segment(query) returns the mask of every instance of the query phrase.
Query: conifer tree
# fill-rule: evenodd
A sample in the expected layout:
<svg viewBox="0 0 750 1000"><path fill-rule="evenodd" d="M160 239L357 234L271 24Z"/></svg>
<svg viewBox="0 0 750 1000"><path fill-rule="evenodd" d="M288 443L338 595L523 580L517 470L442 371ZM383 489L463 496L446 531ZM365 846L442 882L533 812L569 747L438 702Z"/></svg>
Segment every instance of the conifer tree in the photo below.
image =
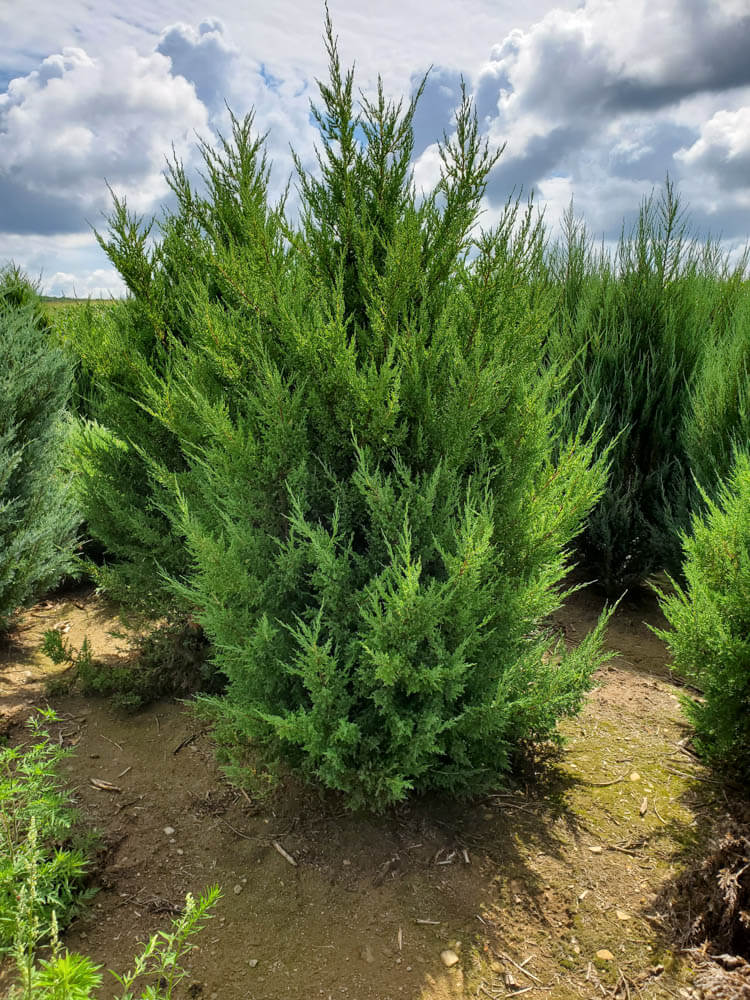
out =
<svg viewBox="0 0 750 1000"><path fill-rule="evenodd" d="M565 651L544 626L563 598L568 549L604 486L604 465L576 432L561 439L551 420L558 375L553 367L539 377L539 359L552 308L541 270L545 232L532 206L510 201L496 227L481 232L476 224L489 173L498 157L481 138L472 104L464 93L452 134L441 141L442 178L433 192L417 193L411 174L413 103L390 102L380 81L375 96L355 102L353 72L342 71L332 25L325 23L330 75L312 112L320 131L319 172L309 175L298 160L299 223L268 202L263 138L253 134L252 117L233 120L233 134L216 147L202 145L204 185L199 191L177 161L168 175L179 207L162 222L162 238L150 249L148 227L117 201L103 245L132 292L104 332L80 344L99 383L98 423L86 426L78 451L88 523L118 560L112 566L131 591L162 588L189 607L214 644L216 664L228 678L227 695L212 702L220 727L236 748L248 739L358 806L382 808L415 790L438 788L466 795L495 784L523 741L554 736L557 718L577 711L601 655L601 626L577 650Z"/></svg>
<svg viewBox="0 0 750 1000"><path fill-rule="evenodd" d="M0 355L3 361L0 371L0 631L8 627L16 610L55 584L72 569L74 543L78 519L71 500L69 486L59 470L66 431L64 417L71 384L71 365L62 351L51 338L34 288L15 267L0 272Z"/></svg>
<svg viewBox="0 0 750 1000"><path fill-rule="evenodd" d="M695 484L693 507L700 510L703 506L701 491L715 497L730 475L734 459L738 452L750 446L750 286L747 281L748 257L745 253L728 274L724 260L713 294L714 302L712 321L707 329L701 363L694 380L683 432L683 444Z"/></svg>
<svg viewBox="0 0 750 1000"><path fill-rule="evenodd" d="M176 208L165 212L160 221L141 219L130 211L125 200L114 197L106 234L98 234L99 242L124 280L130 295L107 310L83 312L68 333L86 377L97 388L89 402L90 419L78 425L73 444L77 494L90 533L106 550L105 565L90 567L96 579L112 596L157 613L174 606L174 592L163 583L165 573L180 579L187 570L187 554L180 529L174 525L174 481L189 494L191 471L181 439L190 440L194 425L189 406L176 415L170 383L175 357L194 344L192 385L212 399L233 400L241 373L241 358L246 350L245 325L263 314L272 295L266 292L286 257L281 235L280 210L269 207L266 194L268 175L261 138L253 134L253 114L232 121L232 134L215 149L202 143L206 189L201 195L192 188L181 163L173 161L166 176L176 198ZM205 316L209 304L217 305L210 317ZM242 286L236 277L243 267Z"/></svg>
<svg viewBox="0 0 750 1000"><path fill-rule="evenodd" d="M464 94L452 135L442 138L442 176L435 191L418 198L410 173L412 107L386 100L381 83L374 99L353 103L353 74L342 72L330 21L325 32L331 72L313 114L321 131L320 172L310 177L298 161L301 223L288 229L286 256L264 228L255 246L276 248L259 277L257 257L240 248L240 240L212 241L212 277L222 294L193 291L191 336L177 348L171 338L172 370L152 392L164 425L178 437L192 474L185 489L176 478L181 513L174 530L185 534L192 562L190 577L173 583L214 642L217 663L228 678L228 695L213 705L221 726L236 746L249 738L308 777L344 794L349 805L382 808L415 790L440 789L466 795L496 784L522 741L554 736L556 719L577 710L600 656L601 629L568 653L544 630L545 617L561 603L568 548L602 489L605 471L576 435L556 442L550 404L557 373L539 376L539 357L551 307L539 275L544 232L532 209L511 201L496 228L479 233L476 224L487 177L497 157L479 136L476 114ZM211 355L236 375L221 395L199 378L210 339L197 331L219 331L221 350Z"/></svg>
<svg viewBox="0 0 750 1000"><path fill-rule="evenodd" d="M688 715L695 726L697 747L706 758L741 781L750 780L750 457L746 448L740 448L727 478L721 482L714 498L704 495L705 509L693 518L690 532L683 535L685 587L676 584L672 593L660 592L661 606L670 628L656 632L669 645L675 671L702 691L702 698L690 697L683 699Z"/></svg>
<svg viewBox="0 0 750 1000"><path fill-rule="evenodd" d="M679 533L688 523L692 497L692 478L683 435L691 405L690 389L711 328L712 287L716 284L710 260L702 259L698 243L690 234L678 194L669 180L659 199L645 198L631 233L623 232L614 256L594 250L585 228L568 213L563 244L551 260L553 279L558 284L560 307L547 350L553 361L568 368L559 416L564 434L585 426L588 434L600 434L600 449L609 448L610 468L607 489L589 518L578 545L583 563L613 596L642 583L650 574L667 569L676 573L680 560Z"/></svg>

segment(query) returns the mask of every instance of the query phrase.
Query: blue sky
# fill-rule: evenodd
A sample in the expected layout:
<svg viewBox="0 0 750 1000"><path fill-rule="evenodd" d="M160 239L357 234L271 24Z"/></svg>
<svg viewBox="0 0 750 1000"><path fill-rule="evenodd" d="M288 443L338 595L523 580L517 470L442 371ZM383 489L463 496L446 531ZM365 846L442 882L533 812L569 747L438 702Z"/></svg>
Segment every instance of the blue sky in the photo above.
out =
<svg viewBox="0 0 750 1000"><path fill-rule="evenodd" d="M380 71L390 95L410 94L429 66L433 67L416 120L415 179L423 188L435 183L439 166L435 140L450 127L462 76L475 97L482 130L494 144L508 143L488 185L485 219L490 224L512 189L534 190L552 228L571 199L596 236L612 239L642 198L670 174L689 204L694 229L724 238L728 249L745 244L750 230L750 0L585 0L581 3L487 0L381 0L377 7L363 0L330 0L344 63L356 62L358 86L369 92ZM120 294L123 287L93 238L91 224L100 225L108 203L105 179L139 212L154 213L165 198L164 157L172 144L189 166L195 156L195 137L226 128L225 99L239 115L254 105L258 128L268 130L275 188L282 190L292 169L289 145L312 167L315 136L308 109L316 78L325 75L321 3L305 0L236 4L227 0L135 0L126 5L112 0L34 0L0 32L0 262L13 258L54 294Z"/></svg>

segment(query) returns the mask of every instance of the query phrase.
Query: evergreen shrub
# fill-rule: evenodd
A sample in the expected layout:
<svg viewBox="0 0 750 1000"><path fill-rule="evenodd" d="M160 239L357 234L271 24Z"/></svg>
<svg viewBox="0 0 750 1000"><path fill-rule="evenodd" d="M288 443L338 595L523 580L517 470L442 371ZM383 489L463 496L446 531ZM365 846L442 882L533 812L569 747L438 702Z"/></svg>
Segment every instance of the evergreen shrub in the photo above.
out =
<svg viewBox="0 0 750 1000"><path fill-rule="evenodd" d="M674 593L660 592L661 607L672 630L657 631L669 646L675 671L703 691L702 698L685 698L685 707L695 727L697 747L706 758L742 781L750 780L750 456L746 449L738 452L729 477L720 488L716 500L705 496L706 512L693 518L691 533L683 536L685 587L676 584Z"/></svg>
<svg viewBox="0 0 750 1000"><path fill-rule="evenodd" d="M0 377L0 630L8 627L14 611L57 583L73 566L73 550L78 520L67 480L60 470L68 428L66 410L71 381L71 366L63 351L52 340L32 285L25 283L15 268L0 272Z"/></svg>
<svg viewBox="0 0 750 1000"><path fill-rule="evenodd" d="M684 446L693 476L703 490L713 496L730 474L735 453L750 444L750 284L747 280L747 259L745 255L723 283L724 291L717 312L720 325L713 335L707 337L704 354L695 379L684 431ZM695 505L700 507L701 501L698 494Z"/></svg>
<svg viewBox="0 0 750 1000"><path fill-rule="evenodd" d="M524 741L552 738L558 718L577 712L601 654L602 625L576 649L567 652L545 629L545 618L561 604L568 549L604 486L605 470L592 456L598 441L555 434L551 409L558 373L539 374L539 359L552 308L540 274L544 234L532 207L510 202L498 226L482 233L475 228L488 174L497 158L479 138L476 116L467 97L457 111L455 133L441 142L442 176L433 192L417 193L410 172L414 105L393 104L382 91L355 106L352 71L343 73L329 22L330 80L320 86L321 105L312 111L321 133L320 173L312 177L298 163L301 223L280 225L262 204L266 161L244 157L241 131L217 155L204 148L211 204L203 202L176 168L183 215L183 260L199 229L209 267L194 275L176 327L163 333L169 365L146 383L149 410L180 443L186 474L150 466L155 483L175 490L180 516L163 503L173 536L185 536L192 569L172 584L206 630L228 683L227 696L212 703L221 728L239 746L247 740L328 788L341 791L350 807L383 808L413 792L437 789L467 795L495 786ZM253 211L241 212L247 190L260 192ZM242 162L246 171L234 189L230 165ZM225 239L216 219L229 218L235 228ZM148 297L136 295L138 309L149 309Z"/></svg>
<svg viewBox="0 0 750 1000"><path fill-rule="evenodd" d="M172 381L176 357L193 344L195 365L188 378L194 391L232 407L243 377L242 359L250 347L248 333L265 315L278 289L274 283L288 256L281 232L281 210L269 207L262 141L252 133L253 115L232 120L232 136L217 150L203 144L206 190L202 195L191 188L181 164L174 162L167 173L177 207L164 212L159 227L132 214L124 200L115 199L107 233L98 240L127 285L128 297L107 307L82 309L65 328L65 336L80 360L82 377L91 381L86 403L89 419L79 424L72 445L77 495L90 534L105 553L104 564L90 567L95 580L112 596L133 607L161 614L174 608L175 592L164 584L165 574L180 580L188 571L188 553L176 518L174 485L190 496L193 471L185 451L186 443L199 444L202 431L186 401L178 411ZM241 285L235 272L242 266Z"/></svg>
<svg viewBox="0 0 750 1000"><path fill-rule="evenodd" d="M560 414L564 435L584 425L601 434L599 448L610 447L610 472L606 491L591 514L578 545L582 560L610 594L618 594L666 568L675 573L680 561L679 532L687 526L693 497L690 461L685 442L685 430L692 411L691 387L718 320L717 303L723 293L721 258L692 238L677 194L669 180L660 197L643 200L634 229L622 235L614 255L595 250L583 224L568 213L563 240L549 259L550 275L558 296L557 320L547 346L549 356L560 365L568 365Z"/></svg>

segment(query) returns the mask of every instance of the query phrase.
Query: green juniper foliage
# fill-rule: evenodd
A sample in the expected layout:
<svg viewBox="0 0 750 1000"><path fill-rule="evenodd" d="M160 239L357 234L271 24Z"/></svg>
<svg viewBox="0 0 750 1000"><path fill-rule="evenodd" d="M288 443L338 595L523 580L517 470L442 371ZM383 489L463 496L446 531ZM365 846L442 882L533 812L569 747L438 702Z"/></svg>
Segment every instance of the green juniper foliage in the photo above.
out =
<svg viewBox="0 0 750 1000"><path fill-rule="evenodd" d="M676 585L674 593L660 592L661 607L672 629L656 631L669 645L676 672L697 686L704 693L701 699L684 699L687 712L696 729L698 750L709 760L726 770L741 781L750 780L750 457L746 449L738 452L731 474L721 487L715 500L705 497L706 513L694 516L691 534L683 536L685 586Z"/></svg>
<svg viewBox="0 0 750 1000"><path fill-rule="evenodd" d="M79 349L79 345L88 343L92 337L96 337L95 330L106 324L106 313L117 306L114 301L88 300L81 300L58 305L53 308L47 307L47 315L52 331L53 336L69 355L73 368L73 381L70 407L75 416L85 420L93 417L96 405L93 399L96 392L95 383L89 368Z"/></svg>
<svg viewBox="0 0 750 1000"><path fill-rule="evenodd" d="M712 320L712 329L706 338L702 360L695 379L683 435L685 448L692 473L701 489L713 496L729 475L735 453L750 444L750 284L747 280L749 258L744 254L733 270L722 278ZM700 496L696 496L696 505L700 507Z"/></svg>
<svg viewBox="0 0 750 1000"><path fill-rule="evenodd" d="M149 229L116 201L105 246L132 293L80 347L98 384L96 422L85 425L76 449L88 524L114 557L110 568L133 594L165 595L191 607L214 645L216 666L228 677L227 695L212 702L223 732L290 764L306 777L343 792L350 806L386 807L414 790L443 789L467 795L497 783L522 741L552 737L557 719L577 710L601 656L602 625L575 651L558 649L542 623L562 600L568 548L604 487L604 464L592 457L599 442L556 432L551 412L559 377L554 367L539 376L539 359L552 305L542 270L544 231L532 207L511 200L495 229L476 229L486 179L497 157L480 138L476 116L465 94L452 133L441 142L442 176L434 191L417 193L410 172L414 104L392 103L379 83L375 98L355 102L353 72L342 72L330 21L326 33L331 75L313 112L321 134L320 171L312 177L298 161L299 224L268 203L266 158L250 117L233 120L232 134L215 149L202 145L204 187L197 191L177 161L168 174L178 204L161 225L161 242L148 244Z"/></svg>
<svg viewBox="0 0 750 1000"><path fill-rule="evenodd" d="M92 567L93 576L113 595L132 605L162 611L174 604L174 592L164 585L163 573L179 578L188 570L188 555L175 515L175 480L183 492L191 496L193 471L185 453L186 442L199 445L203 431L195 423L191 405L176 409L171 379L176 355L193 345L195 364L188 377L195 392L231 407L243 377L243 357L250 347L245 328L262 320L278 289L278 273L285 270L288 253L283 240L281 210L268 207L267 174L261 139L252 134L253 115L232 120L232 136L215 149L203 144L206 190L201 196L190 187L181 164L174 162L167 175L178 205L161 219L161 239L152 246L148 241L155 224L135 218L124 201L115 199L108 235L98 239L129 288L129 297L105 310L89 310L65 331L93 387L89 395L90 420L80 424L73 442L73 460L80 503L91 534L107 552L106 565Z"/></svg>
<svg viewBox="0 0 750 1000"><path fill-rule="evenodd" d="M78 520L68 485L60 469L68 427L64 418L71 385L71 366L63 352L52 340L32 285L24 284L16 269L10 268L0 273L0 355L3 361L0 371L0 630L7 627L15 610L55 584L73 568L73 548Z"/></svg>
<svg viewBox="0 0 750 1000"><path fill-rule="evenodd" d="M38 292L38 287L16 264L10 263L0 270L0 311L22 309L26 308L31 311L35 325L41 329L50 332L51 325Z"/></svg>
<svg viewBox="0 0 750 1000"><path fill-rule="evenodd" d="M488 173L498 157L480 140L475 112L466 96L457 112L455 133L441 143L442 177L435 191L418 196L409 173L414 106L388 102L381 84L374 100L353 101L353 73L342 73L330 22L326 31L331 73L314 114L321 130L320 176L300 172L301 223L294 229L264 206L266 162L243 125L217 154L203 147L209 189L203 197L192 191L179 166L172 173L181 208L166 233L173 260L199 244L198 263L171 308L181 327L165 329L162 348L170 363L142 382L148 411L180 445L186 471L152 463L149 474L180 501L176 520L169 502L159 504L174 537L186 537L192 572L172 579L179 598L194 605L228 680L228 695L213 705L224 727L347 798L349 805L382 808L415 790L442 789L466 795L496 784L522 741L553 736L558 717L577 711L601 656L601 626L576 650L547 656L554 643L542 623L560 603L567 548L602 489L605 471L591 459L596 441L556 440L549 406L557 375L539 376L538 361L551 303L537 280L544 234L532 208L511 201L496 229L478 234L475 227ZM137 294L138 308L147 312L153 299Z"/></svg>
<svg viewBox="0 0 750 1000"><path fill-rule="evenodd" d="M558 289L558 319L546 348L554 361L568 365L561 410L561 426L565 434L584 425L601 434L600 448L610 447L610 472L606 491L589 518L579 546L583 562L611 594L620 593L665 568L675 571L679 563L679 532L687 524L692 498L692 479L684 432L691 406L690 388L709 339L717 296L722 292L718 272L721 262L690 235L678 196L669 180L659 198L646 198L632 232L622 235L614 256L595 251L583 224L567 213L563 243L551 257L550 270Z"/></svg>

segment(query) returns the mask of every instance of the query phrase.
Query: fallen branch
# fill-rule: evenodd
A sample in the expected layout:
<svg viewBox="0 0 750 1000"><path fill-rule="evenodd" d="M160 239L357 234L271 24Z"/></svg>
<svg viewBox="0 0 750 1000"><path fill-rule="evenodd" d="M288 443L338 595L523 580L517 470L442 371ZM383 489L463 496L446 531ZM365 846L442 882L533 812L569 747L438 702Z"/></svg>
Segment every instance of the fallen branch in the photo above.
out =
<svg viewBox="0 0 750 1000"><path fill-rule="evenodd" d="M532 973L527 970L524 966L530 959L529 957L524 964L519 964L503 952L494 952L498 957L514 966L517 969L537 984L542 985L541 980Z"/></svg>
<svg viewBox="0 0 750 1000"><path fill-rule="evenodd" d="M118 743L116 741L112 740L100 733L100 738L108 742L115 747L121 751L123 751L123 747Z"/></svg>
<svg viewBox="0 0 750 1000"><path fill-rule="evenodd" d="M202 736L202 732L191 734L191 735L182 740L182 741L173 751L174 755L178 754L180 750L196 741L201 734Z"/></svg>
<svg viewBox="0 0 750 1000"><path fill-rule="evenodd" d="M289 863L293 866L297 868L297 861L282 847L278 841L272 841L272 845L277 852Z"/></svg>
<svg viewBox="0 0 750 1000"><path fill-rule="evenodd" d="M223 817L219 817L222 822L233 832L238 836L249 841L252 841L256 839L255 837L246 834L238 830L234 827L225 819Z"/></svg>
<svg viewBox="0 0 750 1000"><path fill-rule="evenodd" d="M717 785L721 785L722 782L712 778L695 773L691 774L681 771L675 768L666 767L665 769L670 773L686 778L690 780L694 779L700 781Z"/></svg>
<svg viewBox="0 0 750 1000"><path fill-rule="evenodd" d="M91 777L89 780L92 786L96 789L113 793L120 793L123 789L105 780L95 778Z"/></svg>
<svg viewBox="0 0 750 1000"><path fill-rule="evenodd" d="M627 773L619 777L610 781L602 782L584 781L583 783L592 787L608 787L616 784L625 781L628 775Z"/></svg>

